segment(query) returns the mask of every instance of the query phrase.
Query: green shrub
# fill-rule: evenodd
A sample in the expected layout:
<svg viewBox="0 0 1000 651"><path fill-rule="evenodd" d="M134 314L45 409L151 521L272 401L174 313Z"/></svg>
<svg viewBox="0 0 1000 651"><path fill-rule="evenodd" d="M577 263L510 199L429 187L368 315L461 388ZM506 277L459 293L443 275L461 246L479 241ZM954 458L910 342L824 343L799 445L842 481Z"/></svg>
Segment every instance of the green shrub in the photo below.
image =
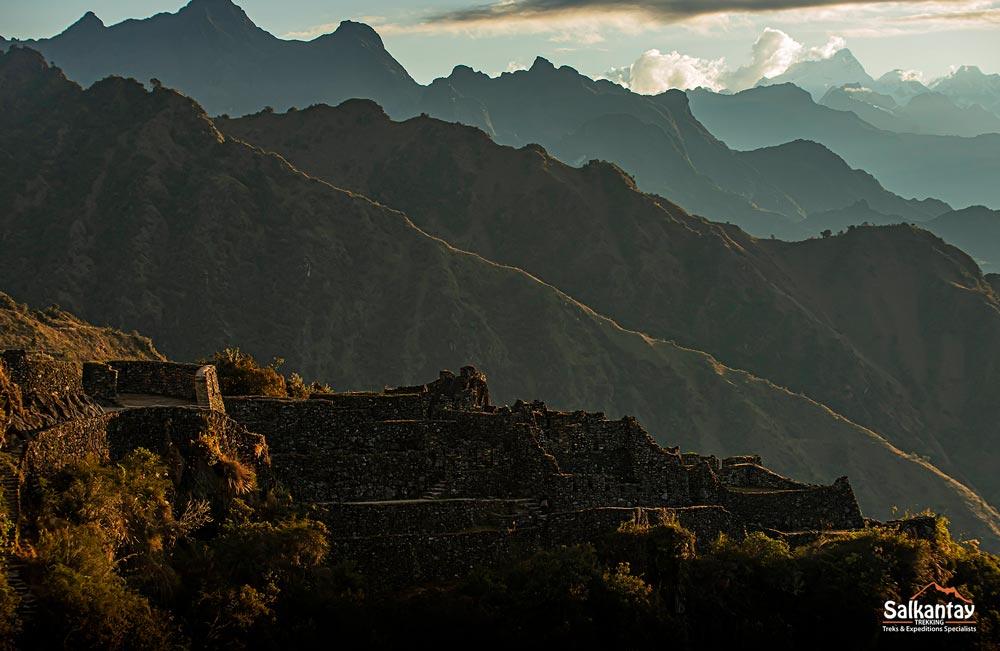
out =
<svg viewBox="0 0 1000 651"><path fill-rule="evenodd" d="M288 397L288 392L285 378L277 372L283 360L278 359L266 366L260 366L250 354L244 353L237 348L228 348L222 351L214 353L211 358L201 362L212 364L216 367L222 395L236 396L243 395L279 397Z"/></svg>

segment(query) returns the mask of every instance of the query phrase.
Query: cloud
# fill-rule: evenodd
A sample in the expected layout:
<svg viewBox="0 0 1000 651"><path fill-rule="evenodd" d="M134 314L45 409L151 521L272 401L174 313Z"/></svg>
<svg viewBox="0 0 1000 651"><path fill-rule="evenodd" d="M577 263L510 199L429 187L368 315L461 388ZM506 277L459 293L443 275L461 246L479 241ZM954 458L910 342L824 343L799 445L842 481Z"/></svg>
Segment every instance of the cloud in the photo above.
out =
<svg viewBox="0 0 1000 651"><path fill-rule="evenodd" d="M717 90L723 89L720 82L724 72L724 59L708 60L681 54L676 51L664 54L654 48L643 53L632 65L629 70L629 85L633 91L643 94L655 94L670 88L690 89L702 86Z"/></svg>
<svg viewBox="0 0 1000 651"><path fill-rule="evenodd" d="M1000 2L995 0L729 0L504 0L432 15L420 10L403 11L389 19L382 16L364 16L355 19L373 25L382 36L410 34L447 34L475 37L522 35L544 35L554 42L571 43L584 47L602 42L610 31L631 35L657 30L667 24L676 24L693 33L715 34L734 25L748 27L756 14L780 12L779 20L785 24L848 23L837 30L846 37L864 37L961 29L995 29L1000 27ZM335 30L339 23L327 23L284 34L282 38L311 39Z"/></svg>
<svg viewBox="0 0 1000 651"><path fill-rule="evenodd" d="M883 4L897 6L901 4L896 0L628 0L624 1L618 0L502 0L497 2L440 13L430 17L427 23L447 23L481 25L493 22L531 21L584 14L642 14L648 19L667 24L706 15L730 13L762 13L860 4L869 5ZM949 0L926 0L940 4L947 4ZM963 3L969 0L952 0L953 3ZM915 0L914 4L920 4L920 0Z"/></svg>
<svg viewBox="0 0 1000 651"><path fill-rule="evenodd" d="M752 46L750 62L734 69L728 67L724 58L710 60L682 54L676 51L665 54L656 49L645 52L630 66L613 69L602 76L643 94L656 94L671 88L686 89L705 87L714 90L738 91L751 87L763 77L776 77L798 62L828 58L847 44L842 37L833 36L822 46L808 48L781 30L766 27Z"/></svg>
<svg viewBox="0 0 1000 651"><path fill-rule="evenodd" d="M551 37L547 40L554 43L572 43L582 46L587 46L602 43L606 40L604 36L594 31L589 32L579 33L561 32Z"/></svg>
<svg viewBox="0 0 1000 651"><path fill-rule="evenodd" d="M983 24L1000 25L1000 8L991 8L984 10L918 14L901 18L898 22L911 23L937 23L943 26L966 26L980 28L986 26Z"/></svg>

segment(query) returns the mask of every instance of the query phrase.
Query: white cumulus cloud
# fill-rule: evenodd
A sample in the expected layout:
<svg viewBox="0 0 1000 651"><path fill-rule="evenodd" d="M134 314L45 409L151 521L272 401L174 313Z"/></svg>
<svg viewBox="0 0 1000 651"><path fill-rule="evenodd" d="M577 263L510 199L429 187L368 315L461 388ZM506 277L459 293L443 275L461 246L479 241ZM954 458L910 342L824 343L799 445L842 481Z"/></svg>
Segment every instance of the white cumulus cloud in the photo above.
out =
<svg viewBox="0 0 1000 651"><path fill-rule="evenodd" d="M708 59L691 56L674 51L666 54L656 49L645 51L632 65L610 70L600 77L615 81L641 94L656 94L672 88L683 89L703 87L715 90L739 91L751 87L763 77L775 77L800 61L827 59L847 44L843 38L834 36L821 46L808 47L781 30L766 27L751 48L751 57L747 64L734 68L730 67L724 58Z"/></svg>
<svg viewBox="0 0 1000 651"><path fill-rule="evenodd" d="M630 88L636 92L643 94L655 94L670 88L689 89L702 86L721 91L720 79L724 69L724 59L709 60L681 54L676 51L664 54L655 48L643 53L632 65L629 70Z"/></svg>

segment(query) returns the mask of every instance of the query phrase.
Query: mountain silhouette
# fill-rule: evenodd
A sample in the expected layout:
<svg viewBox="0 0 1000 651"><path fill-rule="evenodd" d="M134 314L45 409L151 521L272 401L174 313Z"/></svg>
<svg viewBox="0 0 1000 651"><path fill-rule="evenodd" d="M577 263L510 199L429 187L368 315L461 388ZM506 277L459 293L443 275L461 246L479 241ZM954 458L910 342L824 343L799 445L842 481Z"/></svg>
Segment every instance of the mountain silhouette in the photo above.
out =
<svg viewBox="0 0 1000 651"><path fill-rule="evenodd" d="M234 344L262 359L283 355L288 369L341 386L381 387L386 381L417 381L445 364L471 362L495 375L490 390L498 402L544 394L559 409L596 408L641 417L664 443L700 442L699 451L722 453L735 449L761 451L775 470L799 469L805 481L826 481L847 469L868 512L887 514L891 506L933 508L949 514L957 530L981 537L986 545L1000 545L1000 516L968 487L810 399L721 364L707 354L626 329L529 273L460 250L416 227L406 215L296 170L279 156L222 134L196 103L162 86L149 91L133 81L111 78L83 91L30 51L15 50L0 59L0 151L18 151L18 159L0 155L0 198L9 209L0 214L0 271L12 295L39 305L45 296L90 319L147 333L172 359L191 359ZM738 231L684 216L662 200L637 193L622 173L606 163L574 171L532 148L505 151L568 176L574 187L594 187L588 199L622 200L663 222L669 233L682 235L695 225L690 242L732 251L724 260L727 275L741 271L737 245L750 242ZM543 254L560 241L536 236L526 240ZM719 292L689 305L722 304L727 295ZM491 144L480 131L447 125ZM527 173L506 165L504 175ZM635 243L637 253L656 240ZM444 124L424 118L413 124ZM372 110L356 115L372 120Z"/></svg>
<svg viewBox="0 0 1000 651"><path fill-rule="evenodd" d="M851 111L870 124L884 130L893 132L972 137L983 134L1000 133L1000 117L977 105L961 107L946 95L929 90L907 99L905 104L898 104L893 97L857 85L830 89L818 103L841 111Z"/></svg>
<svg viewBox="0 0 1000 651"><path fill-rule="evenodd" d="M873 91L890 96L898 103L905 104L914 96L929 92L929 88L920 81L910 72L899 69L895 69L887 72L880 77L872 84L868 85Z"/></svg>
<svg viewBox="0 0 1000 651"><path fill-rule="evenodd" d="M812 200L802 201L806 194L803 184L755 167L755 158L732 150L713 136L690 112L687 95L677 90L650 97L636 94L608 81L594 81L565 66L557 68L540 56L528 70L491 77L459 65L448 78L436 80L430 88L449 89L448 97L460 97L475 104L475 115L484 119L470 122L490 133L497 142L517 146L533 142L541 144L556 158L577 166L595 158L612 161L634 177L639 188L665 196L691 212L716 220L733 222L756 236L800 237L802 233L794 224L808 215ZM809 163L818 179L834 178L842 174L843 161L826 151ZM854 194L852 185L844 186L837 195L838 183L830 181L831 189L821 201L825 209L831 207L834 196L839 196L839 208L872 196L868 193ZM804 160L795 147L771 151L766 163L788 170L802 166ZM452 121L456 113L424 106L428 114ZM926 219L949 208L942 204L940 209L928 207ZM905 201L897 196L894 205L903 205Z"/></svg>
<svg viewBox="0 0 1000 651"><path fill-rule="evenodd" d="M91 11L63 32L53 38L23 42L62 67L70 78L86 86L112 74L146 81L154 78L197 99L211 113L244 114L271 105L281 108L322 102L337 103L355 96L375 98L392 113L411 115L418 98L419 86L386 50L379 35L367 25L344 20L336 31L306 42L281 40L255 25L243 10L228 0L193 0L175 13L161 13L145 20L128 20L108 27Z"/></svg>
<svg viewBox="0 0 1000 651"><path fill-rule="evenodd" d="M784 72L772 78L763 78L757 82L756 87L791 83L807 91L818 101L829 89L851 83L858 83L869 86L873 85L875 81L867 72L850 50L845 48L839 50L829 57L824 59L800 61L793 64Z"/></svg>
<svg viewBox="0 0 1000 651"><path fill-rule="evenodd" d="M535 145L517 149L499 146L479 130L423 117L394 123L371 102L353 101L336 108L316 107L283 115L266 113L218 122L223 132L280 154L304 172L403 210L424 231L497 262L521 268L631 329L714 354L720 361L801 392L885 436L896 445L928 456L989 494L999 488L991 464L997 460L980 443L998 436L991 419L999 408L986 389L999 381L996 368L977 362L1000 348L998 297L973 260L929 233L908 226L856 229L840 237L795 243L755 239L737 229L692 217L666 199L638 192L632 179L610 164L596 162L577 169L561 163Z"/></svg>
<svg viewBox="0 0 1000 651"><path fill-rule="evenodd" d="M228 0L194 0L175 14L162 14L107 27L92 13L55 38L28 42L65 70L70 78L87 85L111 73L145 80L154 78L199 100L211 113L237 115L258 111L266 106L303 108L318 103L335 105L349 98L374 99L393 117L404 118L421 113L479 127L499 142L517 147L536 142L565 163L580 165L592 159L611 160L634 177L641 189L667 196L692 213L737 224L756 236L802 237L804 233L794 225L808 215L793 196L801 197L801 188L777 186L714 136L691 114L686 94L676 90L652 97L635 94L607 80L595 81L566 66L558 67L539 56L529 70L503 74L495 79L461 64L426 87L417 85L385 49L377 33L366 25L345 20L335 32L307 42L281 40L254 25L244 12ZM845 51L820 64L850 68L851 56ZM868 198L845 193L840 209ZM800 163L794 157L783 164L786 170Z"/></svg>
<svg viewBox="0 0 1000 651"><path fill-rule="evenodd" d="M995 272L1000 269L1000 211L991 210L983 206L973 206L965 209L947 212L926 223L925 227L949 242L963 249L979 261L984 270Z"/></svg>
<svg viewBox="0 0 1000 651"><path fill-rule="evenodd" d="M743 150L780 145L798 139L811 140L822 144L845 160L851 167L863 169L875 176L886 189L906 197L934 197L957 207L981 204L995 209L1000 208L1000 185L995 183L996 170L1000 168L1000 134L988 134L970 138L886 132L878 129L852 113L833 109L816 104L807 92L790 84L755 88L732 95L724 95L701 89L688 92L692 113L714 134L733 148Z"/></svg>
<svg viewBox="0 0 1000 651"><path fill-rule="evenodd" d="M979 106L995 114L1000 116L1000 74L984 74L978 66L960 66L948 75L932 82L930 88L936 92L943 94L954 100L957 105L964 107Z"/></svg>
<svg viewBox="0 0 1000 651"><path fill-rule="evenodd" d="M782 145L743 152L738 155L760 172L764 179L775 186L785 188L788 195L794 199L806 215L844 207L849 202L863 201L882 213L902 216L901 221L926 221L950 210L950 206L940 201L932 199L921 200L905 199L888 191L871 175L861 170L854 170L841 158L825 147L812 141L797 140Z"/></svg>

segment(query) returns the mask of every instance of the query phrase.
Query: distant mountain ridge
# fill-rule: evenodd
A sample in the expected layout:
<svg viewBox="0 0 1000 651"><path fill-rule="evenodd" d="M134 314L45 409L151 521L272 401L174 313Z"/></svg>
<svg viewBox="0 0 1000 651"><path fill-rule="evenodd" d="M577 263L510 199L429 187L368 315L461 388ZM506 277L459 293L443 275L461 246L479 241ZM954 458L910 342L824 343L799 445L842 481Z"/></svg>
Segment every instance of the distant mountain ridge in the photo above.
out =
<svg viewBox="0 0 1000 651"><path fill-rule="evenodd" d="M751 238L737 229L694 218L660 197L637 193L634 184L611 166L596 162L578 170L558 162L536 147L500 148L480 131L421 117L395 124L370 102L351 101L338 108L316 107L283 115L266 113L218 122L223 132L279 153L307 173L402 209L424 231L495 261L525 269L627 327L715 354L720 360L803 393L884 435L898 446L929 455L955 472L971 472L992 486L981 450L972 455L973 439L994 440L997 428L971 414L991 413L1000 407L980 391L997 381L994 367L976 363L985 348L1000 347L1000 301L971 258L930 234L908 226L856 229L844 236L793 244ZM938 366L962 358L963 372Z"/></svg>
<svg viewBox="0 0 1000 651"><path fill-rule="evenodd" d="M149 339L137 334L130 335L108 327L102 328L93 326L54 306L33 311L0 291L0 349L20 349L57 356L62 359L81 361L116 359L139 359L158 360L163 358Z"/></svg>
<svg viewBox="0 0 1000 651"><path fill-rule="evenodd" d="M930 89L943 94L953 99L958 106L966 107L978 105L1000 116L1000 73L988 74L983 73L979 66L959 66L949 75L933 81L930 85Z"/></svg>
<svg viewBox="0 0 1000 651"><path fill-rule="evenodd" d="M493 79L459 64L450 75L425 87L417 85L387 51L373 28L345 20L335 32L307 42L280 40L258 27L229 0L193 0L179 11L107 27L92 13L56 37L27 43L64 68L70 78L87 85L111 73L145 80L154 78L195 98L212 113L237 115L260 110L266 106L303 108L318 103L336 105L348 98L373 99L395 118L406 118L420 113L477 126L503 144L519 146L536 141L563 161L578 165L593 159L612 160L634 177L642 189L670 197L689 211L722 221L731 221L759 236L793 236L799 232L793 224L807 216L789 188L776 186L712 135L692 116L685 94L673 90L655 97L640 96L608 81L595 81L568 67L557 68L540 56L528 70ZM862 197L844 195L844 207Z"/></svg>
<svg viewBox="0 0 1000 651"><path fill-rule="evenodd" d="M0 213L0 271L16 296L34 300L46 295L94 319L138 328L154 336L171 358L188 359L227 345L240 345L264 359L283 354L290 368L339 386L379 386L392 376L413 381L456 358L494 371L497 400L548 394L552 403L571 409L589 402L610 412L636 414L665 440L701 442L700 451L753 448L773 459L773 468L799 468L806 480L849 468L865 508L884 514L892 505L948 512L959 530L1000 545L1000 516L966 486L813 401L724 366L708 355L623 329L558 290L521 271L460 250L417 229L405 215L301 173L282 158L223 135L194 102L162 87L147 91L134 82L111 78L83 91L31 52L16 50L0 58L0 148L19 152L19 158L0 157L0 197L10 209ZM747 241L740 232L683 216L631 189L625 176L609 164L567 172L591 191L643 205L677 233L698 224L705 242L716 249ZM531 147L514 154L559 170L570 170ZM734 251L726 264L738 272L740 258ZM479 130L465 129L472 137L489 142ZM531 239L545 253L549 240Z"/></svg>
<svg viewBox="0 0 1000 651"><path fill-rule="evenodd" d="M175 13L161 13L147 19L127 21L108 27L91 11L59 35L50 38L22 42L63 67L69 77L86 86L112 74L147 82L151 77L198 99L211 114L252 112L270 104L282 108L322 102L337 103L358 95L374 98L393 114L410 115L415 110L420 88L401 65L386 52L380 36L367 25L344 20L336 31L306 42L281 40L255 25L243 10L228 0L193 0Z"/></svg>
<svg viewBox="0 0 1000 651"><path fill-rule="evenodd" d="M801 183L756 167L756 159L732 150L720 141L692 114L687 96L682 91L668 91L656 96L638 95L605 80L594 81L565 66L558 69L540 56L528 70L504 74L494 78L459 65L450 75L431 84L446 98L460 97L477 107L476 116L489 116L491 134L497 142L518 146L536 141L561 160L577 166L595 158L613 161L633 176L641 189L666 196L689 211L715 220L733 222L756 236L798 237L801 233L794 224L807 216L813 201L804 195ZM828 152L811 163L820 178L842 174L843 162ZM772 152L772 159L783 158L779 166L791 170L804 162L793 147ZM938 201L939 206L911 215L908 207L898 208L909 219L925 219L949 208ZM846 206L865 197L841 187L840 204ZM427 114L453 120L451 112L424 105ZM895 197L896 206L914 206L901 197Z"/></svg>
<svg viewBox="0 0 1000 651"><path fill-rule="evenodd" d="M849 49L837 50L831 57L796 62L782 73L772 78L764 77L754 85L758 87L791 83L808 92L816 102L855 112L864 119L875 118L877 127L895 131L943 135L959 135L970 136L995 132L995 120L1000 120L1000 74L986 75L976 66L959 66L947 75L932 81L927 85L917 79L915 73L899 70L889 71L876 80L871 77ZM887 107L878 101L866 103L862 94L853 96L867 105L887 108L899 118L891 129L873 110L845 102L847 97L838 94L831 98L838 106L826 102L830 91L852 87L889 96L899 106ZM973 123L952 126L951 121L964 119Z"/></svg>
<svg viewBox="0 0 1000 651"><path fill-rule="evenodd" d="M829 89L854 82L871 86L876 83L849 49L844 48L837 51L831 57L815 60L808 60L795 63L782 73L772 78L765 77L757 82L756 87L791 83L808 92L818 101Z"/></svg>
<svg viewBox="0 0 1000 651"><path fill-rule="evenodd" d="M989 133L1000 133L1000 117L977 104L960 108L949 96L930 90L907 99L905 104L898 104L893 97L858 85L830 88L818 103L834 109L853 112L865 121L881 129L892 132L972 137Z"/></svg>
<svg viewBox="0 0 1000 651"><path fill-rule="evenodd" d="M732 95L723 95L701 89L688 92L692 112L705 127L734 149L747 150L773 146L800 139L821 143L841 157L852 167L863 169L875 176L887 190L904 196L921 198L934 197L957 207L979 204L1000 209L1000 184L995 183L996 170L1000 169L1000 134L988 134L970 138L893 133L880 130L850 112L836 110L816 104L808 93L791 84L755 88Z"/></svg>

